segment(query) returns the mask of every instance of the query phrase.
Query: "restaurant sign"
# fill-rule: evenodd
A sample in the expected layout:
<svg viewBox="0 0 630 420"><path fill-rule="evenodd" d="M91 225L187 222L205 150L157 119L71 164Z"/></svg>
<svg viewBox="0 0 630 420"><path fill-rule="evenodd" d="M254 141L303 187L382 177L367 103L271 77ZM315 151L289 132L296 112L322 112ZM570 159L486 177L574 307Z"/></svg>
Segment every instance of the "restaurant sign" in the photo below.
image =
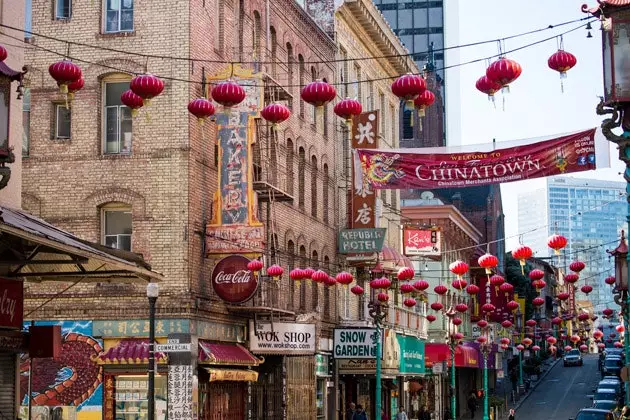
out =
<svg viewBox="0 0 630 420"><path fill-rule="evenodd" d="M333 355L335 359L372 359L376 357L376 329L367 329L334 329L334 336ZM382 354L383 345L381 345L381 358ZM381 333L381 341L384 339Z"/></svg>
<svg viewBox="0 0 630 420"><path fill-rule="evenodd" d="M385 236L386 228L364 228L360 229L344 229L339 232L338 237L338 251L340 254L359 253L366 253L381 252L383 245Z"/></svg>
<svg viewBox="0 0 630 420"><path fill-rule="evenodd" d="M23 305L24 301L23 292L23 283L22 281L3 278L0 278L0 328L21 329L23 322Z"/></svg>
<svg viewBox="0 0 630 420"><path fill-rule="evenodd" d="M441 256L441 232L436 229L418 229L410 227L405 227L403 230L403 253L407 256Z"/></svg>

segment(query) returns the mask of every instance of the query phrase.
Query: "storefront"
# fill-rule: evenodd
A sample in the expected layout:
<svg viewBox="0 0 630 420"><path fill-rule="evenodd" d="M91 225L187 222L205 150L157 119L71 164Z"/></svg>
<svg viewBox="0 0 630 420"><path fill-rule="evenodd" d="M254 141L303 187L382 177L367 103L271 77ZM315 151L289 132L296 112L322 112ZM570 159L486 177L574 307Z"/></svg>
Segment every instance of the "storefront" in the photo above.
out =
<svg viewBox="0 0 630 420"><path fill-rule="evenodd" d="M429 389L424 379L425 373L425 341L414 336L396 335L400 349L399 384L399 397L397 401L392 401L392 412L396 412L399 405L403 406L412 418L422 405L425 405L429 399Z"/></svg>
<svg viewBox="0 0 630 420"><path fill-rule="evenodd" d="M326 419L326 413L330 412L329 407L329 394L328 385L331 378L331 374L329 369L330 363L330 355L326 354L315 354L316 366L316 379L317 383L316 392L316 401L317 419L320 420Z"/></svg>
<svg viewBox="0 0 630 420"><path fill-rule="evenodd" d="M0 418L16 418L18 402L17 387L18 369L18 358L20 353L24 351L24 340L21 332L23 315L23 285L22 281L0 278Z"/></svg>

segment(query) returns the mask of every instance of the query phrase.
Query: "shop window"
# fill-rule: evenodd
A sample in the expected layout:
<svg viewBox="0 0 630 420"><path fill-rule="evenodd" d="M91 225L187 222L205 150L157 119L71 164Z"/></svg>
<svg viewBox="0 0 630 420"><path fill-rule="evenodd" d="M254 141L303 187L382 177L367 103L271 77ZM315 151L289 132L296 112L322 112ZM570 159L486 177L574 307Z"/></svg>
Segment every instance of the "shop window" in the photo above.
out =
<svg viewBox="0 0 630 420"><path fill-rule="evenodd" d="M64 104L54 103L53 106L53 115L54 119L53 130L53 139L71 139L71 108Z"/></svg>
<svg viewBox="0 0 630 420"><path fill-rule="evenodd" d="M133 0L104 0L105 8L105 32L107 33L130 32L134 30L134 4Z"/></svg>
<svg viewBox="0 0 630 420"><path fill-rule="evenodd" d="M131 110L123 104L120 98L122 93L129 89L129 77L123 76L128 80L105 81L104 86L103 132L104 136L104 152L107 154L131 154L132 132L132 119Z"/></svg>
<svg viewBox="0 0 630 420"><path fill-rule="evenodd" d="M114 203L106 206L102 209L103 243L109 247L122 250L131 251L132 223L132 215L130 207L120 204Z"/></svg>
<svg viewBox="0 0 630 420"><path fill-rule="evenodd" d="M120 374L122 375L106 375L106 379L112 379L114 383L113 404L113 413L105 413L105 418L112 418L116 420L142 419L147 418L148 402L148 375ZM155 420L165 420L167 413L167 377L157 374L155 378ZM109 401L105 401L105 409L110 406Z"/></svg>

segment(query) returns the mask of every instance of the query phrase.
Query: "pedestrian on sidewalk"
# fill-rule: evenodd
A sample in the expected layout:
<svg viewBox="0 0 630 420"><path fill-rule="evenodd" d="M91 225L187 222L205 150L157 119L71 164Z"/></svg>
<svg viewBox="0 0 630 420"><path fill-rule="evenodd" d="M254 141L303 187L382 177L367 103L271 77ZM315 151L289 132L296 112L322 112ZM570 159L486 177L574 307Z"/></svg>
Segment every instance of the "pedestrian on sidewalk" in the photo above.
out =
<svg viewBox="0 0 630 420"><path fill-rule="evenodd" d="M352 418L352 420L368 420L368 418L367 414L363 408L362 405L358 404L357 406L356 404L356 410Z"/></svg>
<svg viewBox="0 0 630 420"><path fill-rule="evenodd" d="M426 405L422 405L419 412L418 411L417 419L420 420L431 420L431 414L427 409Z"/></svg>
<svg viewBox="0 0 630 420"><path fill-rule="evenodd" d="M408 420L408 417L404 409L405 408L401 406L400 408L399 406L399 412L396 414L395 419L396 420Z"/></svg>
<svg viewBox="0 0 630 420"><path fill-rule="evenodd" d="M390 420L389 416L386 413L384 409L381 409L381 420Z"/></svg>
<svg viewBox="0 0 630 420"><path fill-rule="evenodd" d="M515 420L515 411L514 409L510 409L509 411L508 420Z"/></svg>
<svg viewBox="0 0 630 420"><path fill-rule="evenodd" d="M477 401L476 396L474 390L472 390L467 400L467 405L469 409L471 412L471 419L474 419L477 406Z"/></svg>

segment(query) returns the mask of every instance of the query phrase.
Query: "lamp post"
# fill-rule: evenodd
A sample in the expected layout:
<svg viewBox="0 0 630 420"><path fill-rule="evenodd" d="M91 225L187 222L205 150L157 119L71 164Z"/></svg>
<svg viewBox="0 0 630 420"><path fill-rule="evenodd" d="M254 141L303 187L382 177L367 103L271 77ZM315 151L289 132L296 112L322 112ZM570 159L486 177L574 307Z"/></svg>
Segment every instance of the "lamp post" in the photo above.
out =
<svg viewBox="0 0 630 420"><path fill-rule="evenodd" d="M148 420L155 420L155 354L154 350L155 334L155 319L156 303L159 293L159 287L157 283L149 283L146 288L146 292L149 303L149 349L148 372L148 392L147 397L148 409Z"/></svg>
<svg viewBox="0 0 630 420"><path fill-rule="evenodd" d="M374 416L375 420L381 420L381 405L382 407L381 397L381 325L386 315L385 309L386 311L387 305L378 301L373 301L368 304L369 314L373 321L376 328L376 331L374 335L376 357L375 380L376 381L375 388L375 414Z"/></svg>
<svg viewBox="0 0 630 420"><path fill-rule="evenodd" d="M483 401L483 420L489 420L489 407L488 384L488 361L492 346L492 342L490 340L489 331L489 327L487 327L482 329L482 334L480 338L483 337L483 339L478 339L483 357L483 390L484 394Z"/></svg>
<svg viewBox="0 0 630 420"><path fill-rule="evenodd" d="M515 316L516 317L515 321L517 331L522 332L523 324L522 315L523 315L520 309L520 304L516 311ZM522 355L522 351L518 351L519 363L519 367L518 384L519 386L523 385ZM522 334L520 334L520 338L522 341Z"/></svg>
<svg viewBox="0 0 630 420"><path fill-rule="evenodd" d="M451 332L449 340L449 344L451 355L451 382L450 386L451 402L451 419L455 420L456 418L457 405L456 388L456 373L455 356L456 348L459 343L461 339L458 333Z"/></svg>

